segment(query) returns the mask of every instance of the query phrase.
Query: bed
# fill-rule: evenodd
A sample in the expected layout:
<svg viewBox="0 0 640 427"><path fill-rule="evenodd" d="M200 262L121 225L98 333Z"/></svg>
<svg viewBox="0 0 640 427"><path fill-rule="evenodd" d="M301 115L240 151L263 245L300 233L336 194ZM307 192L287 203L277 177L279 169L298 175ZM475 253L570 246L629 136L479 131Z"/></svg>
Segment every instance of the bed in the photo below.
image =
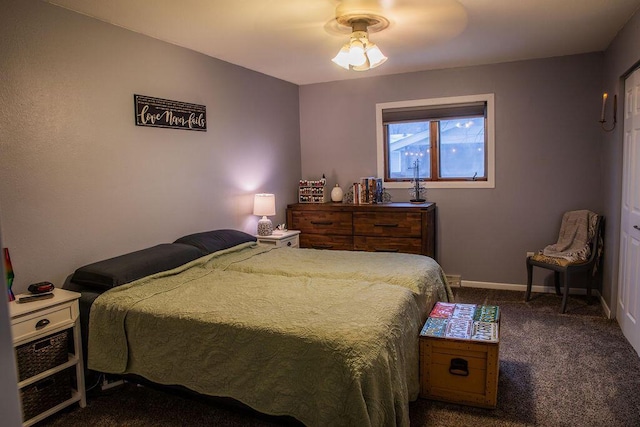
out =
<svg viewBox="0 0 640 427"><path fill-rule="evenodd" d="M440 268L431 258L418 255L279 248L258 244L252 236L233 230L217 230L183 237L165 249L162 262L156 263L152 251L124 258L107 266L89 265L77 270L71 278L76 290L86 287L90 295L99 294L91 304L88 326L88 367L96 371L113 374L133 374L159 384L182 386L202 394L232 398L266 414L291 416L309 426L368 426L409 425L408 403L419 395L418 334L429 309L436 300L448 300L451 294ZM143 266L138 267L137 259L144 259Z"/></svg>

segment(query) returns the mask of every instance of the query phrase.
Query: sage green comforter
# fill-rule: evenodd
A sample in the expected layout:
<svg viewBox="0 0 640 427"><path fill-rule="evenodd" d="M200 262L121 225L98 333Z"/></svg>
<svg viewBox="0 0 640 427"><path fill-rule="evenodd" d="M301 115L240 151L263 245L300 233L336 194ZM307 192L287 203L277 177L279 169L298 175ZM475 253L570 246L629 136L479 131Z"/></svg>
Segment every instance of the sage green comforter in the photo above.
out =
<svg viewBox="0 0 640 427"><path fill-rule="evenodd" d="M310 426L409 426L408 402L418 395L418 336L424 314L414 295L417 290L373 279L291 276L231 270L224 262L253 244L229 250L217 252L170 271L156 274L108 291L96 299L91 310L89 333L88 367L97 371L116 374L133 373L160 384L178 384L203 394L232 397L266 414L290 415ZM359 258L362 269L374 266Z"/></svg>
<svg viewBox="0 0 640 427"><path fill-rule="evenodd" d="M440 266L432 258L420 255L398 253L370 252L283 248L249 243L237 246L212 260L212 265L219 268L250 273L262 273L283 276L295 276L318 277L337 279L347 278L366 281L377 281L405 287L417 295L420 308L425 311L425 316L436 301L453 301L453 295Z"/></svg>

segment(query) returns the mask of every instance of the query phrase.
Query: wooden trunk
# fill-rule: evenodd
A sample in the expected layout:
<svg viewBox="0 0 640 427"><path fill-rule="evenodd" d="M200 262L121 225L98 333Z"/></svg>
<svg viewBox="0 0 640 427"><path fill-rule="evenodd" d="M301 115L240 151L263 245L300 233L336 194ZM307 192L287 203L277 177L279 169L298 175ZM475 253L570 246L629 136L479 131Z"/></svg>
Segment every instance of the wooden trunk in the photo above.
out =
<svg viewBox="0 0 640 427"><path fill-rule="evenodd" d="M420 396L424 398L488 408L495 408L497 404L497 395L499 368L499 342L482 342L444 338L420 336Z"/></svg>

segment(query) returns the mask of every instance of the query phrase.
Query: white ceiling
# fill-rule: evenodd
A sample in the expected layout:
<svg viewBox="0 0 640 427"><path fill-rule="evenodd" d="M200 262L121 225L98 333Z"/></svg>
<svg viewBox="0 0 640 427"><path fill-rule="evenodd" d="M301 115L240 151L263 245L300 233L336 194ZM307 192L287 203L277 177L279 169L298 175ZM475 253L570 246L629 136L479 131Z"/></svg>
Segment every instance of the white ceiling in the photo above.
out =
<svg viewBox="0 0 640 427"><path fill-rule="evenodd" d="M342 0L189 0L44 0L100 20L300 85L353 78L567 55L605 50L617 33L640 6L639 0ZM391 22L387 29L370 34L370 39L375 42L389 59L378 68L364 72L346 71L330 61L347 40L350 30L335 23L335 9L341 2L343 7L376 10Z"/></svg>

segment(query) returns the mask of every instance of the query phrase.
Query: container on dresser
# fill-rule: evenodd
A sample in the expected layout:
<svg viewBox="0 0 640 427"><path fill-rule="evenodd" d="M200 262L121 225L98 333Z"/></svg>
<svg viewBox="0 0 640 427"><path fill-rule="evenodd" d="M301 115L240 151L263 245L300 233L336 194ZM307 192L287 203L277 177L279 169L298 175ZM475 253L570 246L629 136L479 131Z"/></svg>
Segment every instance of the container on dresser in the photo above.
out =
<svg viewBox="0 0 640 427"><path fill-rule="evenodd" d="M299 197L298 199L299 203L324 203L327 201L326 186L326 180L327 179L323 178L319 180L299 180Z"/></svg>
<svg viewBox="0 0 640 427"><path fill-rule="evenodd" d="M78 300L81 294L61 289L55 289L53 298L24 303L9 302L9 310L18 371L18 387L22 405L24 426L29 426L76 402L82 407L86 406L85 391L80 332Z"/></svg>
<svg viewBox="0 0 640 427"><path fill-rule="evenodd" d="M287 224L300 232L300 247L305 248L413 253L426 255L435 258L436 239L435 232L435 203L418 204L404 203L372 204L365 205L338 203L326 203L324 204L290 204L287 209Z"/></svg>

